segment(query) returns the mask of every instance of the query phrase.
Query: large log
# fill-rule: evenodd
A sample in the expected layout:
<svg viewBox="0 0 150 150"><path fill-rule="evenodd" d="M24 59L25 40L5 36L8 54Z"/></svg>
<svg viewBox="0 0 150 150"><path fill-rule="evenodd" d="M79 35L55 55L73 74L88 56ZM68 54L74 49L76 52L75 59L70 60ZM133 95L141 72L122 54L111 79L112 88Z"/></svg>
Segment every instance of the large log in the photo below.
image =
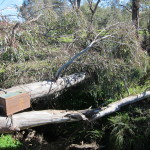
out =
<svg viewBox="0 0 150 150"><path fill-rule="evenodd" d="M148 91L134 96L130 96L121 100L114 102L110 104L106 107L91 110L91 109L76 111L55 110L53 110L35 111L19 113L14 115L10 117L6 117L0 116L0 133L5 133L14 131L18 131L24 129L51 123L71 122L83 120L88 120L90 121L95 120L110 114L115 112L119 110L122 107L129 104L142 100L146 98L150 97L150 91Z"/></svg>
<svg viewBox="0 0 150 150"><path fill-rule="evenodd" d="M46 110L42 111L37 111L25 112L13 115L14 116L6 117L0 117L0 133L8 133L14 131L18 131L29 128L36 126L38 126L51 123L55 123L70 122L76 121L83 120L81 116L82 116L82 114L76 111L70 111L68 112L64 110ZM77 120L76 118L78 117L69 117L69 114L75 115L79 116Z"/></svg>
<svg viewBox="0 0 150 150"><path fill-rule="evenodd" d="M44 81L33 83L21 85L4 90L7 92L12 92L23 91L21 90L28 92L29 92L31 99L34 99L39 97L43 97L47 95L54 94L56 92L58 92L66 88L70 87L79 83L85 79L86 78L86 74L84 73L75 73L77 74L73 74L65 77L60 78L59 77L57 81L50 80L48 81ZM1 91L0 94L0 95L5 93Z"/></svg>

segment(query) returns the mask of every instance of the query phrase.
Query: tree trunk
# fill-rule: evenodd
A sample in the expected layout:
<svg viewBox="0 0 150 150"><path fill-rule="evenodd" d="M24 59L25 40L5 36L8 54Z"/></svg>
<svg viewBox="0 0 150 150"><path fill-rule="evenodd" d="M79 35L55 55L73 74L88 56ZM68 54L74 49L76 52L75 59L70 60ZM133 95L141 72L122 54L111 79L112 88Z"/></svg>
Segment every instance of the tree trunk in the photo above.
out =
<svg viewBox="0 0 150 150"><path fill-rule="evenodd" d="M132 19L134 26L135 24L136 29L140 28L139 27L139 12L140 4L140 0L132 0Z"/></svg>
<svg viewBox="0 0 150 150"><path fill-rule="evenodd" d="M94 16L96 12L98 6L101 1L102 0L97 0L97 3L96 1L95 5L93 9L93 1L89 0L88 0L89 6L89 10L90 8L91 14L90 22L92 25L94 17Z"/></svg>
<svg viewBox="0 0 150 150"><path fill-rule="evenodd" d="M54 94L56 92L58 92L66 88L70 87L79 83L86 79L86 74L84 73L75 73L77 74L73 74L62 78L58 78L58 80L54 81L50 80L48 81L44 81L33 83L21 85L4 90L7 92L12 92L23 91L21 90L28 92L29 92L31 99L34 99L39 97L43 97L47 95ZM1 91L0 90L0 95L5 93Z"/></svg>
<svg viewBox="0 0 150 150"><path fill-rule="evenodd" d="M0 116L0 133L6 133L14 131L17 131L36 126L44 125L45 124L67 122L72 122L76 121L87 120L92 121L98 119L115 112L119 110L122 107L127 105L144 99L150 97L150 91L149 91L133 96L131 96L110 104L106 107L95 109L91 109L76 111L56 110L51 110L37 111L25 112L16 114L10 117L6 117Z"/></svg>
<svg viewBox="0 0 150 150"><path fill-rule="evenodd" d="M81 0L77 0L77 7L79 10L80 6Z"/></svg>
<svg viewBox="0 0 150 150"><path fill-rule="evenodd" d="M79 9L80 8L81 0L69 0L71 4L74 9Z"/></svg>

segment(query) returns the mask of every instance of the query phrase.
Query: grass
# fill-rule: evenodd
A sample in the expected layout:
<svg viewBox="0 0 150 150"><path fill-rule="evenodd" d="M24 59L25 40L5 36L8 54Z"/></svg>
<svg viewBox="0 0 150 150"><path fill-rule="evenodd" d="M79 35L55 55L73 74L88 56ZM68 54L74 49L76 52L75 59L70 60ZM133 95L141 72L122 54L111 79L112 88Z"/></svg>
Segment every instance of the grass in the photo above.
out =
<svg viewBox="0 0 150 150"><path fill-rule="evenodd" d="M150 83L150 82L148 79L147 83L146 81L144 85L136 85L130 88L128 88L129 94L129 95L128 95L127 91L124 95L124 97L130 96L130 95L134 95L139 94L145 92L145 90L149 88L150 86L149 87Z"/></svg>
<svg viewBox="0 0 150 150"><path fill-rule="evenodd" d="M21 142L15 139L10 135L9 134L7 135L1 135L0 138L0 150L18 150L18 147L19 149L22 145Z"/></svg>
<svg viewBox="0 0 150 150"><path fill-rule="evenodd" d="M57 40L59 40L59 42L65 43L69 43L73 42L73 38L71 37L61 37Z"/></svg>

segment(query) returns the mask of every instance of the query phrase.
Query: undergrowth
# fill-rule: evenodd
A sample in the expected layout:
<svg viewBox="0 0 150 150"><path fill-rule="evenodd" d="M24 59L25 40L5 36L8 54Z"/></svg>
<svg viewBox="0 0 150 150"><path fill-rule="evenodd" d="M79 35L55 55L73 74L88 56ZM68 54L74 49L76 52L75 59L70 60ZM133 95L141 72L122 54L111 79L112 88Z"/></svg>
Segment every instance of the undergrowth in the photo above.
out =
<svg viewBox="0 0 150 150"><path fill-rule="evenodd" d="M1 135L0 138L0 150L18 150L22 145L22 143L18 140L14 139L11 135L7 134L9 135Z"/></svg>

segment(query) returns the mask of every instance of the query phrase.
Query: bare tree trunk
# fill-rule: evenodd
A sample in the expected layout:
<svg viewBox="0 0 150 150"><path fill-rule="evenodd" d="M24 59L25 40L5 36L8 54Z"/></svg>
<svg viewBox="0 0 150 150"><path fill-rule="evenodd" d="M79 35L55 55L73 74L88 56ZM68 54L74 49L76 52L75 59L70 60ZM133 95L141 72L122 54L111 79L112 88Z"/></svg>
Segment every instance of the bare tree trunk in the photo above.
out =
<svg viewBox="0 0 150 150"><path fill-rule="evenodd" d="M22 130L28 128L30 128L36 126L40 126L45 124L67 122L71 122L85 120L92 121L98 119L115 112L119 110L122 107L127 105L144 99L150 97L150 91L149 91L133 96L131 96L110 104L106 107L91 110L91 109L76 111L56 110L51 110L37 111L25 112L16 114L10 117L6 117L0 116L0 133L5 133L9 132Z"/></svg>
<svg viewBox="0 0 150 150"><path fill-rule="evenodd" d="M81 0L69 0L71 4L74 9L79 9L80 8Z"/></svg>
<svg viewBox="0 0 150 150"><path fill-rule="evenodd" d="M140 0L132 0L132 20L137 30L139 27L139 12L140 4Z"/></svg>
<svg viewBox="0 0 150 150"><path fill-rule="evenodd" d="M80 8L81 0L77 0L77 4L78 10Z"/></svg>
<svg viewBox="0 0 150 150"><path fill-rule="evenodd" d="M93 1L92 0L88 0L89 6L91 13L91 17L90 21L92 25L94 17L94 16L96 12L98 6L101 1L102 0L97 0L96 4L95 5L93 9Z"/></svg>

